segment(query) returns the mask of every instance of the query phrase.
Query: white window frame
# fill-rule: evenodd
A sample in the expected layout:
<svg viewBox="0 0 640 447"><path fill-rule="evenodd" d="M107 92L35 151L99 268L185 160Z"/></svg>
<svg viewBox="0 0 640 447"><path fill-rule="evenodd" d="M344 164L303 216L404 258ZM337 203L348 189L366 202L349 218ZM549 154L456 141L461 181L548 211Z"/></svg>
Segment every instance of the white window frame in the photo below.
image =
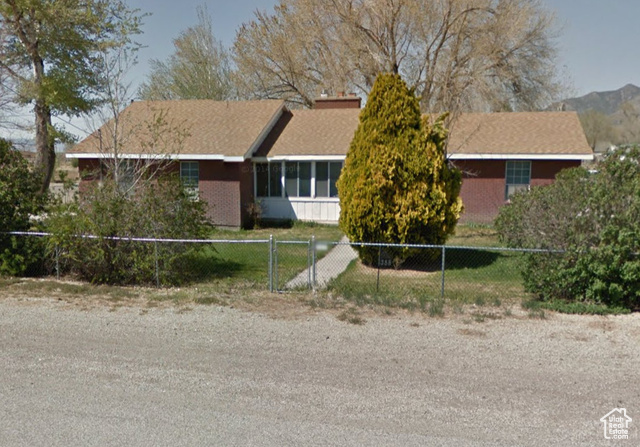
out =
<svg viewBox="0 0 640 447"><path fill-rule="evenodd" d="M507 160L505 164L505 200L510 200L510 197L515 193L522 190L530 190L532 163L530 160ZM526 182L522 181L524 180L523 173L527 172ZM510 172L512 177L510 180Z"/></svg>
<svg viewBox="0 0 640 447"><path fill-rule="evenodd" d="M314 163L314 179L313 183L314 187L314 197L324 199L338 199L337 190L336 191L336 195L331 195L331 164L340 164L340 169L338 174L338 178L336 178L336 183L338 179L341 172L344 167L344 161L327 160L329 161L319 160ZM327 195L320 196L318 195L317 180L317 163L327 163Z"/></svg>
<svg viewBox="0 0 640 447"><path fill-rule="evenodd" d="M284 177L283 164L279 161L275 162L271 161L262 161L260 162L254 162L253 166L254 182L254 197L261 199L275 198L279 198L283 197L284 193ZM258 196L258 173L255 165L266 165L267 169L267 196ZM280 165L280 175L277 181L278 181L280 192L277 196L272 194L272 165Z"/></svg>
<svg viewBox="0 0 640 447"><path fill-rule="evenodd" d="M180 161L180 179L185 189L188 193L193 199L197 199L199 196L199 173L200 173L198 161ZM193 175L194 171L196 174L195 179Z"/></svg>
<svg viewBox="0 0 640 447"><path fill-rule="evenodd" d="M340 173L344 166L344 160L312 160L306 159L304 160L288 160L256 161L253 163L254 185L254 196L258 199L279 198L298 199L302 200L317 199L325 201L334 201L338 200L338 195L331 196L331 163L340 163ZM318 196L317 177L317 163L328 163L328 196ZM304 196L300 196L300 188L299 163L310 163L311 174L310 181L310 195ZM287 171L287 162L292 166L295 162L297 176L296 179L296 195L288 196L286 190L287 180L286 175ZM259 196L257 165L266 165L268 173L267 178L268 187L266 196ZM271 165L278 164L280 167L280 177L279 181L280 187L280 195L272 195L271 188L272 183L271 178L272 172Z"/></svg>

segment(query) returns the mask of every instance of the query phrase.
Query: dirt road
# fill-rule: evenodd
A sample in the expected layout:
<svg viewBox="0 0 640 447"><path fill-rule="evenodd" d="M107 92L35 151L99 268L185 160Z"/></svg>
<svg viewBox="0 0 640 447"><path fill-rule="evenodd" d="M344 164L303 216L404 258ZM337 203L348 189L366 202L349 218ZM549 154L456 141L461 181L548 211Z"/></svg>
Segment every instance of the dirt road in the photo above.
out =
<svg viewBox="0 0 640 447"><path fill-rule="evenodd" d="M0 299L0 446L350 446L363 445L416 446L640 446L640 315L605 317L548 316L545 320L512 317L478 323L455 317L441 319L418 316L370 317L363 327L338 321L333 314L321 313L284 319L226 308L201 306L185 311L172 307L147 310L135 307L115 310L99 307L87 310L58 301ZM605 441L601 417L615 408L623 407L631 418L629 440Z"/></svg>

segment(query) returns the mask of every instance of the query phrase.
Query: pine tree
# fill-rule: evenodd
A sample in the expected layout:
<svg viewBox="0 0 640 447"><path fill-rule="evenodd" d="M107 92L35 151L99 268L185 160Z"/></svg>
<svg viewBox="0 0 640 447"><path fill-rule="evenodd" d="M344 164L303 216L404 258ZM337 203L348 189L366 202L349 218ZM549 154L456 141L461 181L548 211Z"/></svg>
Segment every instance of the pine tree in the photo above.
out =
<svg viewBox="0 0 640 447"><path fill-rule="evenodd" d="M380 74L377 79L360 117L360 122L350 146L338 185L341 209L340 226L352 242L377 242L403 244L442 244L453 231L463 207L459 195L461 183L461 173L447 164L444 151L447 133L441 116L432 125L427 117L421 118L418 99L398 74ZM378 247L359 247L360 257L365 264L374 265L378 259ZM398 266L414 253L410 250L393 250L394 263Z"/></svg>

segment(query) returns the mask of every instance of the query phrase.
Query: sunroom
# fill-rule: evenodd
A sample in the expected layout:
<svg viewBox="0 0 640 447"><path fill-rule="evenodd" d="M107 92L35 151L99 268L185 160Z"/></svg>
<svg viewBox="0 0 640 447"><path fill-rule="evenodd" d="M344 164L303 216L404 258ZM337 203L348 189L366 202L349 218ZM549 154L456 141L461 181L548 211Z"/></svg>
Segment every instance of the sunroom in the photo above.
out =
<svg viewBox="0 0 640 447"><path fill-rule="evenodd" d="M262 160L254 162L254 195L261 208L262 218L266 219L281 220L287 219L331 223L337 222L340 210L336 183L344 163L344 156L325 156L321 158L311 159L307 157Z"/></svg>

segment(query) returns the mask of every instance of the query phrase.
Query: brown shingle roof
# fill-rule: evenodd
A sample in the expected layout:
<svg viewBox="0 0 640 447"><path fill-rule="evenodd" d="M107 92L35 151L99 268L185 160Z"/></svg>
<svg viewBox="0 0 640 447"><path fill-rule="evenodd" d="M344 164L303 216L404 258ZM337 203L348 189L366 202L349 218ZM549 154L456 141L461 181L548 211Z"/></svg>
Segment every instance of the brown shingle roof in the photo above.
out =
<svg viewBox="0 0 640 447"><path fill-rule="evenodd" d="M592 151L587 142L576 112L515 112L513 113L473 113L460 115L452 125L448 149L449 154L461 157L465 155L524 155L528 154L543 155L592 155ZM268 157L311 155L346 155L357 125L360 111L352 109L342 110L330 109L328 110L294 110L290 121L269 152Z"/></svg>
<svg viewBox="0 0 640 447"><path fill-rule="evenodd" d="M468 155L473 154L502 154L506 155L523 154L550 155L592 155L593 153L587 142L576 112L512 112L510 113L474 113L462 114L452 123L448 148L450 154Z"/></svg>
<svg viewBox="0 0 640 447"><path fill-rule="evenodd" d="M128 139L120 151L124 154L138 154L151 151L141 149L149 139L148 123L152 122L161 113L166 113L166 119L170 127L186 130L188 134L179 150L180 154L215 155L230 157L243 157L259 138L267 126L273 124L272 120L277 117L284 103L278 100L241 101L181 100L179 101L144 101L134 102L122 112L121 121L126 127L122 133ZM99 140L97 132L93 134L73 147L68 154L99 153ZM107 145L110 122L102 126L103 151L108 152ZM158 148L157 152L163 152L162 148ZM167 152L174 153L173 149Z"/></svg>
<svg viewBox="0 0 640 447"><path fill-rule="evenodd" d="M266 127L275 124L273 133L267 137L257 155L270 157L305 156L346 156L359 119L360 109L295 110L285 113L279 121L275 122L283 105L283 101L271 100L230 102L203 100L183 100L179 101L142 101L131 104L123 113L123 121L128 127L137 129L121 151L125 154L139 154L142 141L148 140L143 123L151 120L160 110L165 111L170 122L190 131L179 153L184 154L241 157L261 138ZM487 155L505 156L514 155L553 155L592 156L576 112L516 112L511 113L473 113L460 115L452 125L448 148L449 154L460 158ZM99 139L95 133L71 149L70 154L90 154L99 152ZM106 145L108 132L103 129L103 145ZM108 130L109 122L101 128ZM108 148L103 146L103 151L108 152Z"/></svg>
<svg viewBox="0 0 640 447"><path fill-rule="evenodd" d="M291 119L278 139L274 144L268 155L269 157L299 155L319 155L323 156L332 155L346 155L358 124L359 120L360 109L325 109L323 110L293 110Z"/></svg>

